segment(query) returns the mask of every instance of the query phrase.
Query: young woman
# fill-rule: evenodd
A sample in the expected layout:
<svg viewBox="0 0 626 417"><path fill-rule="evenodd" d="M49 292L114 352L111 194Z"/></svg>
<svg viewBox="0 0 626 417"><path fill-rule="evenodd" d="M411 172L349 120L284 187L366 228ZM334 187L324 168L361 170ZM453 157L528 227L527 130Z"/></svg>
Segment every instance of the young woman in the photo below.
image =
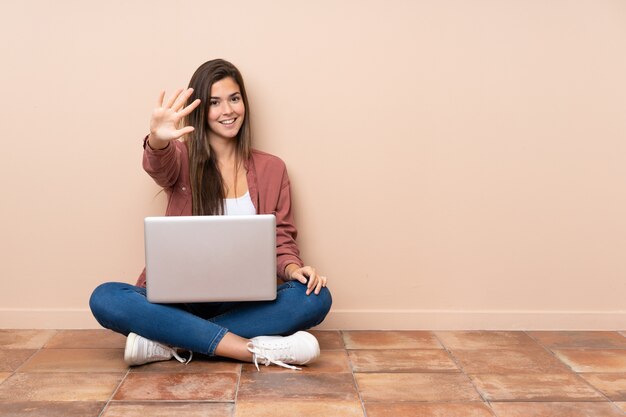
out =
<svg viewBox="0 0 626 417"><path fill-rule="evenodd" d="M166 215L211 215L272 214L276 215L277 275L284 283L277 288L277 297L274 301L177 304L156 304L146 301L145 269L135 285L114 282L102 284L94 290L90 300L91 311L102 326L128 336L125 351L125 361L132 366L159 360L175 359L187 362L177 354L177 349L231 358L256 363L272 364L298 369L294 366L310 363L319 356L319 345L314 336L303 331L322 322L329 310L332 302L326 279L310 266L303 266L295 240L297 234L291 211L290 184L285 165L279 158L251 148L250 110L242 76L235 66L224 60L217 59L206 62L196 70L187 89L176 91L166 102L165 92L161 92L150 122L150 133L144 140L143 168L169 194Z"/></svg>

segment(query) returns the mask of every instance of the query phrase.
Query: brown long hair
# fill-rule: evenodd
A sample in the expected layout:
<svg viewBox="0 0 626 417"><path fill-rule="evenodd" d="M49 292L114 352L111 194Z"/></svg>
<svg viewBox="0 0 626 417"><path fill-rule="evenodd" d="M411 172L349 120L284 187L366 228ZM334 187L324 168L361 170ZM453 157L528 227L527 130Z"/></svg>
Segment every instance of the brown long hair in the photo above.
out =
<svg viewBox="0 0 626 417"><path fill-rule="evenodd" d="M250 111L247 96L242 76L238 69L231 63L222 59L215 59L206 62L197 69L190 80L189 85L194 91L188 102L190 103L199 98L201 102L199 106L184 119L183 123L187 126L192 126L196 129L186 136L189 152L190 183L192 194L192 215L210 215L223 214L224 210L223 203L225 196L225 185L217 164L215 156L208 139L209 127L207 118L212 84L230 76L238 84L246 111L243 123L236 137L237 144L236 151L236 169L244 161L249 158L251 150Z"/></svg>

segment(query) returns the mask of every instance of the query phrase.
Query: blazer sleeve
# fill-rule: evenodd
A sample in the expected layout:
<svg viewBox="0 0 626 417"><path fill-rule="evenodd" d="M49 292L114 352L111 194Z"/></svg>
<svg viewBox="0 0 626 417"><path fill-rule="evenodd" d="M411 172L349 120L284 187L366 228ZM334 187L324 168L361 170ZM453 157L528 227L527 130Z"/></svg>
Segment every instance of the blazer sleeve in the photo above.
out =
<svg viewBox="0 0 626 417"><path fill-rule="evenodd" d="M179 141L171 141L166 148L159 150L152 149L148 144L148 136L145 136L143 144L144 151L143 156L143 168L154 180L158 185L166 189L173 187L178 179L181 171L181 151L180 146L185 146Z"/></svg>
<svg viewBox="0 0 626 417"><path fill-rule="evenodd" d="M282 181L275 212L276 222L277 267L277 273L279 278L286 281L285 270L286 266L292 263L299 265L301 268L304 264L300 257L300 253L296 243L297 231L294 222L291 206L290 181L286 169L283 172Z"/></svg>

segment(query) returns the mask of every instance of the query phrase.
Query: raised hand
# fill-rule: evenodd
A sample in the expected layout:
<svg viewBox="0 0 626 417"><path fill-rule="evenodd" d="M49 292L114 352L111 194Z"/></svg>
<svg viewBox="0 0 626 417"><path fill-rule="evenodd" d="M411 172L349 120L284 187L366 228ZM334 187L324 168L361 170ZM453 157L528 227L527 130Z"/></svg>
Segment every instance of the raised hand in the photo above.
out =
<svg viewBox="0 0 626 417"><path fill-rule="evenodd" d="M150 129L149 144L152 149L161 149L166 147L169 141L177 139L188 133L193 131L195 127L189 126L179 127L179 123L184 117L192 112L200 103L200 99L197 99L187 106L185 104L193 92L192 88L185 89L178 89L164 105L165 91L161 91L157 102L157 106L153 111L150 123Z"/></svg>

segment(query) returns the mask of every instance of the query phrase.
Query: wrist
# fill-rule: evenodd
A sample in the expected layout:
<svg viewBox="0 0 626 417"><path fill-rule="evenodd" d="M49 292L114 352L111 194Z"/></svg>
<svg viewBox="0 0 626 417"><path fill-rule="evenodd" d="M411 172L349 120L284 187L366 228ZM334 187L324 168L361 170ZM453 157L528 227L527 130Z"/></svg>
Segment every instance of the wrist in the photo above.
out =
<svg viewBox="0 0 626 417"><path fill-rule="evenodd" d="M169 141L167 141L160 139L156 138L151 132L148 136L147 145L153 150L162 150L166 148L169 144Z"/></svg>
<svg viewBox="0 0 626 417"><path fill-rule="evenodd" d="M287 279L288 280L292 280L292 273L296 270L300 268L299 265L295 264L288 264L285 268L285 276Z"/></svg>

